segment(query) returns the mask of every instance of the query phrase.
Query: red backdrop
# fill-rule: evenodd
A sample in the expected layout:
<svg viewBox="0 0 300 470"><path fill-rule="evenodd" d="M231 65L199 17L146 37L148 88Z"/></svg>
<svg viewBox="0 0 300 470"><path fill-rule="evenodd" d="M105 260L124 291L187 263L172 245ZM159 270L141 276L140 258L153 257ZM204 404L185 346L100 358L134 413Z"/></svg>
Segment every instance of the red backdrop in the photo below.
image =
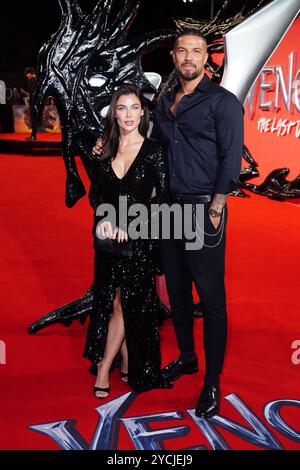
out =
<svg viewBox="0 0 300 470"><path fill-rule="evenodd" d="M249 148L254 158L259 164L260 176L252 181L256 183L262 181L274 168L288 167L291 171L288 179L292 179L300 173L300 113L295 104L295 93L297 93L300 101L300 76L299 59L297 65L297 55L300 56L300 44L299 40L300 28L300 16L293 24L269 60L256 82L252 99L252 114L249 105L249 94L245 106L245 143ZM288 84L291 83L291 89L290 110L287 109L283 99L282 86L279 86L278 104L276 108L275 97L276 81L281 72L287 93L289 92ZM259 102L269 103L271 110L261 109ZM261 100L259 100L260 89L263 84L267 87L261 95ZM290 130L286 127L291 124Z"/></svg>

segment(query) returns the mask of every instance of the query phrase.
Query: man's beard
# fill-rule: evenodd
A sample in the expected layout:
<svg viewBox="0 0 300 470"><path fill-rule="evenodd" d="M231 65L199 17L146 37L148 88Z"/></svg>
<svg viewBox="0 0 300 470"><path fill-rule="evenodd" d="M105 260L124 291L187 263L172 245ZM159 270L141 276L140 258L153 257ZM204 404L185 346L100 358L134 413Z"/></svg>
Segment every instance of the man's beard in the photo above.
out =
<svg viewBox="0 0 300 470"><path fill-rule="evenodd" d="M199 69L194 71L193 73L186 73L182 72L179 68L176 68L176 71L179 77L186 81L192 81L200 77L204 69L203 66L199 71Z"/></svg>

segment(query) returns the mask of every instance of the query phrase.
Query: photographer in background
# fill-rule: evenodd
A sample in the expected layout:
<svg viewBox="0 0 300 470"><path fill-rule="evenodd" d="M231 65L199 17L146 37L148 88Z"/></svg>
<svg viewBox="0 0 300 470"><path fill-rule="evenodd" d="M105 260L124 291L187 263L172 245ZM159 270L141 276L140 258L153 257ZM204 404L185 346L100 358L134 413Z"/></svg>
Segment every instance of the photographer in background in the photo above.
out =
<svg viewBox="0 0 300 470"><path fill-rule="evenodd" d="M25 104L29 106L28 113L30 117L31 115L31 102L32 94L34 89L36 78L36 72L34 68L32 67L26 67L24 71L24 75L26 79L23 84L21 88L21 91ZM25 139L30 140L36 140L37 131L38 125L38 124L34 119L33 122L30 118L31 126L31 136L30 136Z"/></svg>

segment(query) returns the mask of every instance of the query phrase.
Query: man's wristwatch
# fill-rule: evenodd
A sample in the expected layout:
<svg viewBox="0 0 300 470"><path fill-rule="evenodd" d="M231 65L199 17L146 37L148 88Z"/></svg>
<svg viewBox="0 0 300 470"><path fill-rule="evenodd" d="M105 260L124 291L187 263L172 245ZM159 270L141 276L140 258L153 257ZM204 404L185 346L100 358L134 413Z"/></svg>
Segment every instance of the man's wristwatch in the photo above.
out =
<svg viewBox="0 0 300 470"><path fill-rule="evenodd" d="M212 208L209 209L209 214L211 217L215 217L216 218L221 216L222 215L222 211L220 212L219 212L216 210Z"/></svg>

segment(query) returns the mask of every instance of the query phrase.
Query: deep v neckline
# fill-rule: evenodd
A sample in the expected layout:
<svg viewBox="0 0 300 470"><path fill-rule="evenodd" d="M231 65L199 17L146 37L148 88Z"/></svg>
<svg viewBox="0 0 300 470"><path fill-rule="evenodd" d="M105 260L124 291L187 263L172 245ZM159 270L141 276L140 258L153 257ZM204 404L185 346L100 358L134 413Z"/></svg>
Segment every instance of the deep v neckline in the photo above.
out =
<svg viewBox="0 0 300 470"><path fill-rule="evenodd" d="M144 139L140 147L140 148L132 162L128 168L125 174L120 178L118 176L115 172L112 166L112 158L110 161L110 167L113 174L116 178L117 180L122 181L127 175L138 159L138 158L145 143L146 139L145 137Z"/></svg>

